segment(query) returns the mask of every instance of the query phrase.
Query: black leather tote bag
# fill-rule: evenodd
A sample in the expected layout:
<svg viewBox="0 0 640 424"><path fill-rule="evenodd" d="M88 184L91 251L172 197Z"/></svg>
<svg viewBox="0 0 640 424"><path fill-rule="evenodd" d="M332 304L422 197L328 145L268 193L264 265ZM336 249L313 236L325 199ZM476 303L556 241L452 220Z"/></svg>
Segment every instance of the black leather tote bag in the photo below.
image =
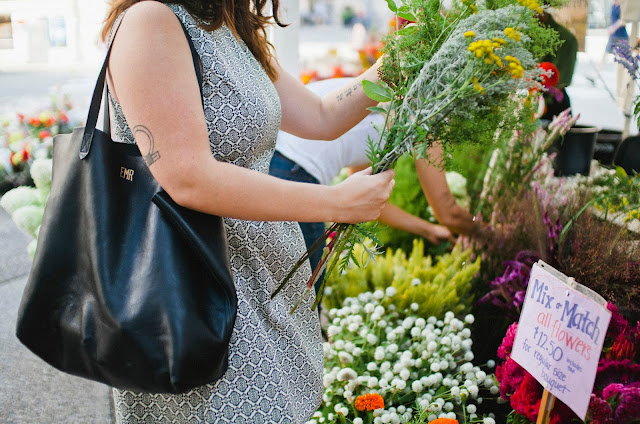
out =
<svg viewBox="0 0 640 424"><path fill-rule="evenodd" d="M17 336L30 350L53 366L65 372L101 382L117 388L156 393L179 393L219 379L228 368L228 346L235 320L237 301L229 264L226 236L221 218L187 209L176 204L153 178L136 145L112 142L109 135L95 128L106 77L110 46L93 95L86 126L54 139L52 186L39 235L35 257L19 310ZM199 60L188 34L196 72L201 83Z"/></svg>

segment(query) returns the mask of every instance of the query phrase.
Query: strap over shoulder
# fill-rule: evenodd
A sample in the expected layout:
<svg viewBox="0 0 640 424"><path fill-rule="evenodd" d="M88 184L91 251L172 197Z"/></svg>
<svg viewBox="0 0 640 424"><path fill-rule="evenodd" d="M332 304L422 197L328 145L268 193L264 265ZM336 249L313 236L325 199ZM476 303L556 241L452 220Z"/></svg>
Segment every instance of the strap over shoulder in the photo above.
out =
<svg viewBox="0 0 640 424"><path fill-rule="evenodd" d="M79 158L83 159L88 156L93 138L101 104L105 89L108 90L106 83L106 73L112 48L112 44L121 23L126 13L126 10L118 16L107 39L107 45L108 49L94 89L86 122L79 154ZM201 99L203 102L202 81L202 72L200 59L199 55L187 30L182 21L176 16L180 23L189 45L201 95ZM108 107L108 101L105 101L106 107L104 111L105 123L105 128L109 128L110 122Z"/></svg>

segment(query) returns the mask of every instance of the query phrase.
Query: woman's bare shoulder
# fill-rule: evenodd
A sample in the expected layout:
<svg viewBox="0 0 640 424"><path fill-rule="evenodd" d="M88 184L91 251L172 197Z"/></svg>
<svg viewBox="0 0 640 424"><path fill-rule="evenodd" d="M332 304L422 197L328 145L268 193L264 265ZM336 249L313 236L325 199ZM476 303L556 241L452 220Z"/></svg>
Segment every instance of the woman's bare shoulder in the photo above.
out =
<svg viewBox="0 0 640 424"><path fill-rule="evenodd" d="M127 28L149 29L154 31L154 33L162 33L166 31L173 32L179 27L177 18L172 10L166 5L157 1L144 0L135 4L128 9L123 19L122 25L122 29L127 31Z"/></svg>

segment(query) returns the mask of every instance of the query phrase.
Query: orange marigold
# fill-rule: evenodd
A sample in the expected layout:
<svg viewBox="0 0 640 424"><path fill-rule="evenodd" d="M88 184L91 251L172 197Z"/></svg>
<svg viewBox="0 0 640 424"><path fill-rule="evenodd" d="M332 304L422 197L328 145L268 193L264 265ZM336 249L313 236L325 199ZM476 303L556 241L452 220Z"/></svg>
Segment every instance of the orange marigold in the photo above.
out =
<svg viewBox="0 0 640 424"><path fill-rule="evenodd" d="M371 411L376 409L380 409L384 408L384 401L381 395L374 393L369 393L364 395L358 396L355 401L355 406L358 411Z"/></svg>
<svg viewBox="0 0 640 424"><path fill-rule="evenodd" d="M446 418L439 418L435 420L429 422L429 424L459 424L457 420L456 419Z"/></svg>

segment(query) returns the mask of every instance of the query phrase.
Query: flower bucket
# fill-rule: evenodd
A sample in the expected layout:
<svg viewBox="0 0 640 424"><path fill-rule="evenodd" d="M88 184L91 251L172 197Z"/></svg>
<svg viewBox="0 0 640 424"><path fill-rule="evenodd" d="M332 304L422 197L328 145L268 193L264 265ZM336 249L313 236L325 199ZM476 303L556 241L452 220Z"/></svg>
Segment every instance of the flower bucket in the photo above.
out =
<svg viewBox="0 0 640 424"><path fill-rule="evenodd" d="M599 128L590 126L577 126L571 128L554 146L553 151L558 152L554 162L555 176L566 176L578 174L589 175L590 169Z"/></svg>
<svg viewBox="0 0 640 424"><path fill-rule="evenodd" d="M593 158L599 161L604 166L613 166L613 161L622 140L622 132L614 130L603 129L597 133L596 142L594 149Z"/></svg>

